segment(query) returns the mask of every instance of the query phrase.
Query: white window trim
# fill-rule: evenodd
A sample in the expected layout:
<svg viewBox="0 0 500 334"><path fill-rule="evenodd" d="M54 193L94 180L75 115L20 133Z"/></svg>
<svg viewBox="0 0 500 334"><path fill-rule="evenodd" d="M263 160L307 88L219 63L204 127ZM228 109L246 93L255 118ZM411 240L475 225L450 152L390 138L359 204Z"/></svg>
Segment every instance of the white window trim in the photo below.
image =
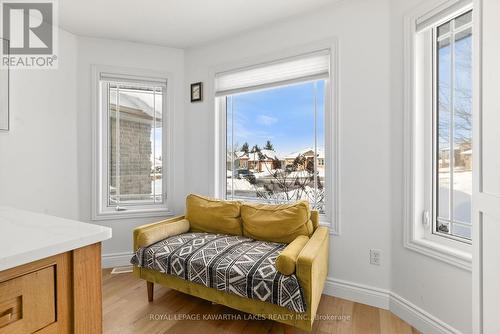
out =
<svg viewBox="0 0 500 334"><path fill-rule="evenodd" d="M214 80L208 88L214 91L216 73L224 72L257 64L270 62L299 55L328 49L331 55L330 64L330 76L325 86L328 93L325 100L325 123L330 125L325 127L325 152L329 153L325 155L326 173L330 179L327 185L327 197L326 213L320 216L320 225L328 227L331 235L340 235L341 231L339 210L340 206L340 166L339 159L340 137L339 97L338 88L339 77L338 64L338 42L336 38L329 39L267 55L250 59L240 62L219 66L211 70L211 76ZM213 195L218 198L224 198L226 186L226 131L225 98L214 98L215 94L212 94L214 100L215 120L215 157Z"/></svg>
<svg viewBox="0 0 500 334"><path fill-rule="evenodd" d="M173 214L169 209L171 201L170 194L172 194L173 177L172 168L173 164L172 147L173 139L172 135L173 113L173 105L172 92L173 82L171 74L148 70L127 68L102 65L92 65L92 125L92 212L91 214L92 220L103 220L132 218L169 216ZM166 134L163 136L162 145L163 169L166 173L163 177L163 195L165 199L163 204L159 205L137 206L131 207L124 211L118 211L107 207L104 203L103 185L105 185L107 172L106 167L107 163L104 159L102 146L103 141L107 140L106 133L103 129L103 116L101 112L100 87L100 73L111 73L126 76L142 78L162 79L167 81L166 92L163 104L163 128Z"/></svg>
<svg viewBox="0 0 500 334"><path fill-rule="evenodd" d="M432 95L427 93L432 91L432 87L428 87L428 82L432 81L432 67L427 65L433 58L418 57L426 46L417 36L416 24L423 17L429 18L433 12L437 13L446 8L452 8L464 1L458 0L444 0L439 2L431 1L424 4L411 13L405 16L404 29L404 104L404 209L403 213L404 227L404 247L466 270L471 271L472 263L472 246L467 243L450 238L442 237L432 233L433 224L431 216L424 217L424 213L432 204L432 157L425 153L432 144L432 139L425 135L432 132L430 120L432 116L428 111L432 109ZM416 68L420 67L431 70L421 74ZM449 16L440 19L440 23L448 20ZM422 53L428 55L432 54L429 49ZM473 5L468 5L465 9L470 10Z"/></svg>

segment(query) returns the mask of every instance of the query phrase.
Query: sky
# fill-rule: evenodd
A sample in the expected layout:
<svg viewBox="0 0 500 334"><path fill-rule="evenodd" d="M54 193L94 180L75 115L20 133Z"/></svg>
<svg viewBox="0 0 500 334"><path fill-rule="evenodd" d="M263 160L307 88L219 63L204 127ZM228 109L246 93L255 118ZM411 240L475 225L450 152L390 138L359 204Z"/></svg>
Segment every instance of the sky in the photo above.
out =
<svg viewBox="0 0 500 334"><path fill-rule="evenodd" d="M267 140L271 141L276 152L282 156L307 148L314 147L314 103L316 95L317 129L318 148L324 148L324 107L325 83L322 79L315 82L308 82L269 89L233 95L228 97L227 110L228 123L227 127L228 135L227 140L229 148L232 141L239 149L246 141L252 148L256 143L262 149ZM231 133L234 133L234 138L231 138ZM233 122L231 127L231 118Z"/></svg>

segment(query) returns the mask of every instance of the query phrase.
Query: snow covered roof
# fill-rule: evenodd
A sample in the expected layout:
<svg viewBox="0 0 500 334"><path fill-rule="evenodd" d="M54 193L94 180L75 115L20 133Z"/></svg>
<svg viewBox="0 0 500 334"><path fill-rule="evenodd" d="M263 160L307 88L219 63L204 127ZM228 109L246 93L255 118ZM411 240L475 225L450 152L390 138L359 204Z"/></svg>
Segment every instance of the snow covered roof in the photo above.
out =
<svg viewBox="0 0 500 334"><path fill-rule="evenodd" d="M239 152L235 152L235 156L238 158L248 158L248 154L244 151L237 151Z"/></svg>
<svg viewBox="0 0 500 334"><path fill-rule="evenodd" d="M311 156L314 156L314 148L307 148L300 151L291 153L285 156L286 159L294 159L302 155L307 155L307 153L310 153ZM318 148L316 151L317 155L317 158L322 159L326 158L325 157L325 154L323 150Z"/></svg>
<svg viewBox="0 0 500 334"><path fill-rule="evenodd" d="M281 160L281 159L274 150L261 149L260 152L264 157L264 159L269 159L274 160L276 159ZM261 160L259 158L260 156L258 152L254 152L256 153L249 152L249 161L257 161Z"/></svg>
<svg viewBox="0 0 500 334"><path fill-rule="evenodd" d="M145 116L150 119L153 119L153 114L155 113L157 119L161 119L162 115L158 110L155 111L153 105L153 98L149 99L145 99L144 93L134 92L125 90L120 92L119 99L120 111L131 114L141 117ZM115 103L110 104L113 109L115 108Z"/></svg>

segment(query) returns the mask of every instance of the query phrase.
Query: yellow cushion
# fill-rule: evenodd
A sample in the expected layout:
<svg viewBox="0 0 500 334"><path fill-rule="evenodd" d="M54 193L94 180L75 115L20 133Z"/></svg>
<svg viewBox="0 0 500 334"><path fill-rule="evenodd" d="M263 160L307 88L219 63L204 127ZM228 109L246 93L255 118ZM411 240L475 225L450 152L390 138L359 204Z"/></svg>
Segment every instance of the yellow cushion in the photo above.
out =
<svg viewBox="0 0 500 334"><path fill-rule="evenodd" d="M240 203L235 201L224 201L192 194L187 196L186 203L186 212L185 217L189 220L191 227L191 231L196 232L205 232L235 235L242 235L241 227L240 208Z"/></svg>
<svg viewBox="0 0 500 334"><path fill-rule="evenodd" d="M308 201L299 201L292 204L272 205L243 203L241 206L241 215L243 223L243 235L255 239L259 240L283 243L291 243L298 235L311 236L314 230L313 225L310 218L311 214Z"/></svg>
<svg viewBox="0 0 500 334"><path fill-rule="evenodd" d="M309 237L300 235L284 249L279 255L276 260L275 265L279 272L285 275L290 275L295 272L296 262L300 252L307 243L309 241Z"/></svg>
<svg viewBox="0 0 500 334"><path fill-rule="evenodd" d="M190 227L189 221L185 219L175 221L171 221L167 220L156 224L151 226L138 234L137 239L137 247L146 247L166 238L188 232Z"/></svg>
<svg viewBox="0 0 500 334"><path fill-rule="evenodd" d="M313 225L313 229L316 230L319 226L319 212L316 210L312 210L311 213L311 220Z"/></svg>

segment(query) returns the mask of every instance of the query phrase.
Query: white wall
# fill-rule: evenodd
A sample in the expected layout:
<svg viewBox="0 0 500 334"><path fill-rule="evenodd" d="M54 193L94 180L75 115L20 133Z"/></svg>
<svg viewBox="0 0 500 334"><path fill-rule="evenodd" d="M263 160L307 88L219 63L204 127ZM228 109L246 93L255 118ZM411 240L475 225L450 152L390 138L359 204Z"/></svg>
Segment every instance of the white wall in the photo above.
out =
<svg viewBox="0 0 500 334"><path fill-rule="evenodd" d="M284 22L203 47L186 50L186 83L202 81L210 88L212 79L209 74L213 67L271 53L328 38L338 37L340 46L340 106L341 152L339 157L341 166L340 214L342 235L331 239L330 277L373 286L385 289L390 288L391 208L391 141L390 74L389 1L346 1L330 9ZM213 171L189 161L204 161L208 167L214 166L214 120L213 93L208 89L204 103L186 103L186 143L187 191L210 194L213 188ZM369 248L382 249L382 266L369 265Z"/></svg>
<svg viewBox="0 0 500 334"><path fill-rule="evenodd" d="M0 204L8 205L68 218L78 219L78 208L77 141L75 136L77 123L76 90L76 68L77 50L76 37L60 29L59 34L59 69L35 70L11 70L10 91L10 100L11 130L7 132L0 132Z"/></svg>
<svg viewBox="0 0 500 334"><path fill-rule="evenodd" d="M403 68L403 18L406 13L423 1L419 0L392 0L391 31L391 71L392 113L390 118L392 131L392 137L390 149L392 153L391 172L393 178L391 203L393 215L392 242L392 291L417 305L431 314L454 327L464 333L472 333L472 307L472 291L471 272L453 266L409 250L403 247L403 159Z"/></svg>
<svg viewBox="0 0 500 334"><path fill-rule="evenodd" d="M183 111L184 91L184 51L179 49L112 40L78 37L78 120L78 182L80 198L79 204L80 220L99 224L113 228L113 238L103 243L103 253L105 264L123 263L129 260L132 249L132 231L134 227L147 223L156 221L160 218L129 219L98 221L91 221L91 192L92 122L92 110L91 85L91 66L95 64L142 69L172 73L173 79L169 84L173 85L174 113L174 133L173 154L176 158L173 170L168 172L175 174L173 190L170 195L173 200L171 208L175 213L182 213L184 209L184 192L183 188L184 174L184 146L183 139L184 115Z"/></svg>

